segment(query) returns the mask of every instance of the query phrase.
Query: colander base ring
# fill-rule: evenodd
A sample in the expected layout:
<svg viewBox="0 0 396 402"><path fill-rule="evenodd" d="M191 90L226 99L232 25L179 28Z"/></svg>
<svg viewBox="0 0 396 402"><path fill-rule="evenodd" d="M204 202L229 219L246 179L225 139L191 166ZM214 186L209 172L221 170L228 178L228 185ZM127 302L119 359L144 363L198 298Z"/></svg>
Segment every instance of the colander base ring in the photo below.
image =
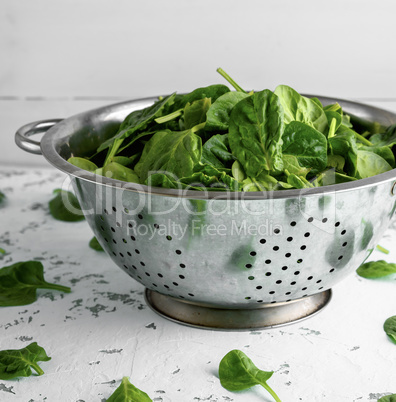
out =
<svg viewBox="0 0 396 402"><path fill-rule="evenodd" d="M215 330L238 331L261 329L266 329L291 324L310 317L322 310L329 303L332 294L331 289L309 296L287 302L262 304L260 308L240 309L232 309L226 308L210 307L183 301L170 296L164 295L146 288L145 293L145 298L146 302L151 309L161 316L167 319L180 324L198 328Z"/></svg>

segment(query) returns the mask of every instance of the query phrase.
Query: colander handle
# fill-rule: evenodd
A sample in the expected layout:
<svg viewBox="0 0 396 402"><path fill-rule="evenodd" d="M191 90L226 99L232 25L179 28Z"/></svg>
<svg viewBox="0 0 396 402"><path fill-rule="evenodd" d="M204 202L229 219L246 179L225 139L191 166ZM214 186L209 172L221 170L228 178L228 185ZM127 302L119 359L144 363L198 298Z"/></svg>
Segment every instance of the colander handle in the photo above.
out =
<svg viewBox="0 0 396 402"><path fill-rule="evenodd" d="M37 134L41 134L46 132L52 127L56 124L63 120L61 119L50 119L48 120L43 120L30 123L25 125L18 129L15 135L15 141L18 146L23 150L30 153L35 154L42 155L41 149L40 142L32 139L30 137Z"/></svg>

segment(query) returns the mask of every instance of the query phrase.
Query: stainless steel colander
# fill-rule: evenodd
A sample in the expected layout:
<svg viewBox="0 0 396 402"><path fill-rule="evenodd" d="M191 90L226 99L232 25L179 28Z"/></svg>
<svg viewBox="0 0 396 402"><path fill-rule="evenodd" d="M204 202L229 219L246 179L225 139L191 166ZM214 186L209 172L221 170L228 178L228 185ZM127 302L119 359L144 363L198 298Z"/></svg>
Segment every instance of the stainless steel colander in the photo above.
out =
<svg viewBox="0 0 396 402"><path fill-rule="evenodd" d="M370 178L348 183L303 190L290 190L269 192L235 193L187 191L154 188L101 177L79 169L66 162L70 156L84 156L93 153L100 142L114 134L119 124L131 111L151 105L155 98L119 103L61 120L30 123L17 131L16 141L20 147L30 152L42 153L51 164L70 175L74 189L89 224L98 240L112 260L130 276L145 286L147 303L160 314L173 320L193 326L229 329L245 329L275 326L305 318L320 310L329 301L332 287L361 264L370 253L388 226L396 207L396 170ZM388 125L396 122L396 115L380 109L348 101L319 97L323 104L338 102L346 112L363 119ZM39 131L47 131L40 144L29 137Z"/></svg>

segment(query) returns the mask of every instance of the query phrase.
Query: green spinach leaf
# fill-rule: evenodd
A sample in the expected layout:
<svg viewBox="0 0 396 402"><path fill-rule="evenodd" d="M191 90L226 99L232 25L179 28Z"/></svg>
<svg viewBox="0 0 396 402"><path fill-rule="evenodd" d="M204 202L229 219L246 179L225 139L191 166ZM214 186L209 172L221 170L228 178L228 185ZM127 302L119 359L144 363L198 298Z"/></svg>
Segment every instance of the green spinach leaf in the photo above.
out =
<svg viewBox="0 0 396 402"><path fill-rule="evenodd" d="M138 175L135 171L116 162L112 162L103 167L102 174L103 176L127 182L140 183Z"/></svg>
<svg viewBox="0 0 396 402"><path fill-rule="evenodd" d="M95 172L98 168L98 166L94 163L87 159L79 157L71 157L66 161L77 167L85 170L91 172Z"/></svg>
<svg viewBox="0 0 396 402"><path fill-rule="evenodd" d="M396 394L390 394L392 395L388 395L380 398L377 402L396 402Z"/></svg>
<svg viewBox="0 0 396 402"><path fill-rule="evenodd" d="M143 151L141 159L135 168L135 170L139 175L141 182L145 181L151 172L156 172L160 171L170 173L179 178L191 176L195 165L200 161L202 152L202 143L201 138L194 133L194 129L190 129L179 132L173 132L167 131L157 132L147 143Z"/></svg>
<svg viewBox="0 0 396 402"><path fill-rule="evenodd" d="M370 279L381 278L396 273L396 264L387 262L383 260L373 261L362 264L356 271L359 276Z"/></svg>
<svg viewBox="0 0 396 402"><path fill-rule="evenodd" d="M394 343L396 343L396 316L391 316L393 317L390 317L385 321L383 326L384 330L388 336L390 340Z"/></svg>
<svg viewBox="0 0 396 402"><path fill-rule="evenodd" d="M210 164L217 168L221 168L233 162L235 158L230 151L229 148L228 134L217 134L209 138L204 144L202 148L202 152L201 163L206 164Z"/></svg>
<svg viewBox="0 0 396 402"><path fill-rule="evenodd" d="M285 85L279 85L274 92L279 98L280 102L284 109L285 123L289 123L293 121L298 121L306 124L314 128L324 134L327 130L328 124L326 115L322 107L316 102L308 98L301 95L293 89Z"/></svg>
<svg viewBox="0 0 396 402"><path fill-rule="evenodd" d="M89 247L97 251L104 251L104 250L98 241L96 237L94 237L90 240L89 245Z"/></svg>
<svg viewBox="0 0 396 402"><path fill-rule="evenodd" d="M377 154L375 153L362 150L358 150L357 155L357 177L361 179L366 178L386 172L393 169L386 160Z"/></svg>
<svg viewBox="0 0 396 402"><path fill-rule="evenodd" d="M286 125L284 133L282 137L283 143L282 150L284 155L291 155L296 157L299 165L310 169L310 173L314 175L326 168L327 164L327 139L323 134L308 125L297 121L294 121Z"/></svg>
<svg viewBox="0 0 396 402"><path fill-rule="evenodd" d="M34 342L21 349L0 350L0 380L10 380L19 377L29 377L32 373L33 368L39 376L45 373L37 363L39 361L49 361L51 358L47 356L46 351L35 342Z"/></svg>
<svg viewBox="0 0 396 402"><path fill-rule="evenodd" d="M256 385L262 385L271 395L275 401L280 402L279 398L267 383L268 379L273 375L273 371L268 372L258 369L247 355L239 350L232 350L224 356L219 365L219 376L221 384L224 388L230 391L242 391Z"/></svg>
<svg viewBox="0 0 396 402"><path fill-rule="evenodd" d="M378 147L384 146L393 147L396 143L396 124L393 124L386 129L385 133L377 134L373 134L369 139L370 142L374 145Z"/></svg>
<svg viewBox="0 0 396 402"><path fill-rule="evenodd" d="M282 138L284 127L283 110L277 96L272 92L267 90L256 93L238 102L232 110L230 118L229 135L229 143L233 154L243 167L248 177L255 177L264 171L281 171L283 167L282 158Z"/></svg>
<svg viewBox="0 0 396 402"><path fill-rule="evenodd" d="M61 189L57 189L52 192L56 195L49 203L49 210L52 216L56 219L62 221L72 222L81 221L85 219L78 201L74 194L70 192Z"/></svg>
<svg viewBox="0 0 396 402"><path fill-rule="evenodd" d="M243 92L228 92L223 95L216 100L208 110L205 129L209 131L214 131L223 132L228 130L229 126L229 121L231 112L235 105L240 101L245 98L249 96L249 95Z"/></svg>
<svg viewBox="0 0 396 402"><path fill-rule="evenodd" d="M18 306L30 304L37 300L36 291L38 289L49 289L56 290L68 293L72 290L68 287L49 283L44 280L43 266L41 262L37 261L26 261L24 262L19 262L9 266L0 269L0 307L13 306Z"/></svg>
<svg viewBox="0 0 396 402"><path fill-rule="evenodd" d="M129 379L127 377L123 377L121 384L107 400L107 402L152 402L152 399L144 392L140 390L130 383Z"/></svg>
<svg viewBox="0 0 396 402"><path fill-rule="evenodd" d="M211 98L204 98L187 104L184 109L184 130L190 129L202 123L206 123L206 115L211 105Z"/></svg>

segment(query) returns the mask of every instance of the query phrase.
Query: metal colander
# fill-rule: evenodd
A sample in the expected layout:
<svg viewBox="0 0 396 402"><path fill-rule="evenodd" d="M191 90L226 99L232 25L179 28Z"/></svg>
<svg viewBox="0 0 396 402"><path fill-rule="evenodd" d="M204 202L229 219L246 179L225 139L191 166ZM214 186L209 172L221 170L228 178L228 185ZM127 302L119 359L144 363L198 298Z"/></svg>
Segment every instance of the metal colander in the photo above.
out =
<svg viewBox="0 0 396 402"><path fill-rule="evenodd" d="M29 152L42 153L52 164L72 177L72 183L87 220L98 240L112 260L130 276L145 286L147 303L163 316L190 325L213 328L243 329L275 326L305 318L320 310L330 300L330 289L344 277L355 270L367 257L388 226L396 206L394 194L396 170L364 180L312 189L249 193L234 193L183 191L148 187L97 176L77 168L65 161L71 156L83 156L92 153L103 139L110 137L127 114L152 103L155 99L145 99L113 105L77 115L62 121L32 123L21 128L16 135L17 144ZM395 114L361 104L334 99L318 97L325 104L339 102L347 113L386 125L396 122ZM51 125L40 145L28 137L47 128Z"/></svg>

